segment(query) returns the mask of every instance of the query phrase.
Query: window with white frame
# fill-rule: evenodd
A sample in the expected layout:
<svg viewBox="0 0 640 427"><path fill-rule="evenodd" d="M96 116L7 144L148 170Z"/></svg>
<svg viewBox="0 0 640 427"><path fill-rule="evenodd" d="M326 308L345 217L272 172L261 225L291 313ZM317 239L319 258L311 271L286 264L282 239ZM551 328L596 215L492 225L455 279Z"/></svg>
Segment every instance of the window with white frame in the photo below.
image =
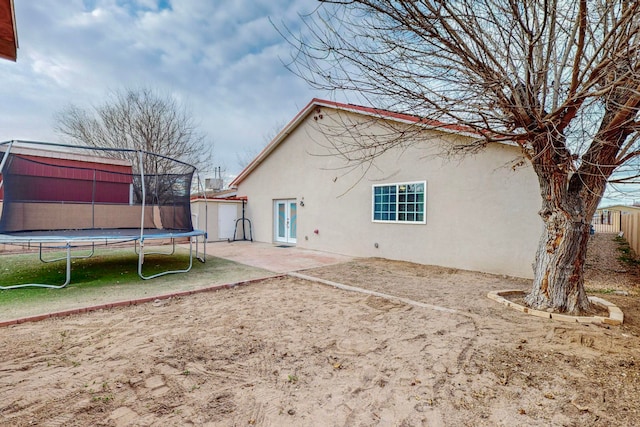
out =
<svg viewBox="0 0 640 427"><path fill-rule="evenodd" d="M418 223L422 224L426 223L425 210L425 203L426 181L420 182L413 182L393 184L377 185L373 185L373 204L372 221L377 222Z"/></svg>

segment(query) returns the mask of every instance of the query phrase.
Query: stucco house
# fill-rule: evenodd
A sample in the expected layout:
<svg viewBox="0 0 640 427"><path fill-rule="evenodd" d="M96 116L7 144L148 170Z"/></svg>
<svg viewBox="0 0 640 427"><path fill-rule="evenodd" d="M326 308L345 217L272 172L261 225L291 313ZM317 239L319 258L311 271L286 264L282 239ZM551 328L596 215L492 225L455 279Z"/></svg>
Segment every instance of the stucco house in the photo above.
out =
<svg viewBox="0 0 640 427"><path fill-rule="evenodd" d="M536 175L522 160L518 147L507 143L491 143L473 155L457 156L440 154L457 152L456 148L478 140L463 127L424 122L417 117L355 105L317 99L313 99L231 183L239 197L247 197L246 216L253 222L253 240L362 257L377 257L529 278L533 276L532 265L543 224L537 214L541 204ZM358 144L374 134L376 141L391 141L401 129L413 133L417 122L421 130L410 137L417 142L411 145L405 142L379 156L371 163L349 165L335 150L358 150Z"/></svg>

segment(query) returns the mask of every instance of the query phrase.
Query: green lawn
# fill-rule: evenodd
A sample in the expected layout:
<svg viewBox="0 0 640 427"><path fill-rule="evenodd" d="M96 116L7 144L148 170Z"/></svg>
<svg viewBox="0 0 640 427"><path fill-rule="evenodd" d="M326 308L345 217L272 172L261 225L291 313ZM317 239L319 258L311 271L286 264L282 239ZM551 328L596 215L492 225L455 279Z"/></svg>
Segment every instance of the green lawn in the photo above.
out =
<svg viewBox="0 0 640 427"><path fill-rule="evenodd" d="M71 282L66 288L85 289L111 287L116 285L144 281L137 275L138 256L131 250L120 250L100 249L89 259L72 259ZM64 283L66 276L66 260L49 263L44 263L40 261L37 253L15 255L4 255L0 257L0 286L27 283L42 283L60 285ZM181 270L187 268L189 261L188 253L178 252L172 256L160 255L146 255L143 270L146 276L169 270ZM51 289L30 287L7 290L0 292L0 305L9 302L34 298L54 293L64 289ZM52 259L65 256L65 252L50 252L43 255L43 259ZM192 272L195 273L203 269L205 265L194 259ZM163 277L152 280L161 282Z"/></svg>
<svg viewBox="0 0 640 427"><path fill-rule="evenodd" d="M58 289L30 287L6 290L0 290L0 311L5 307L55 305L64 301L78 305L87 304L95 304L107 301L124 300L206 287L219 284L230 283L273 275L266 271L219 258L208 256L206 264L194 259L192 271L185 273L171 274L148 280L142 280L137 273L138 257L132 249L112 249L97 249L92 258L72 260L71 283L64 288ZM66 260L43 264L36 253L16 255L0 255L0 286L6 286L24 283L43 283L59 285L64 284L66 271ZM167 270L181 270L187 268L189 261L188 250L179 247L174 255L145 255L143 273L147 276ZM64 256L64 252L50 252L43 255L46 260ZM161 251L170 251L170 247L162 247ZM147 248L148 253L154 248Z"/></svg>

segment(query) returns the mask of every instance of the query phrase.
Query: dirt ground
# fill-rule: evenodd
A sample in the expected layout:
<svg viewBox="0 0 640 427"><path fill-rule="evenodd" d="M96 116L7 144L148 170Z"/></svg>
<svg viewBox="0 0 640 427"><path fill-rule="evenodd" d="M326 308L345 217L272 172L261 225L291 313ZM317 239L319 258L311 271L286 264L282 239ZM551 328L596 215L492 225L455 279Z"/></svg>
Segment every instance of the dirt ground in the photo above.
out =
<svg viewBox="0 0 640 427"><path fill-rule="evenodd" d="M612 236L595 236L588 258L587 288L618 305L625 313L625 324L619 328L563 323L528 316L487 299L487 291L529 287L527 280L377 259L364 259L307 271L303 274L404 298L405 302L338 289L293 277L270 279L235 289L19 325L0 329L0 426L75 426L184 425L239 426L633 426L640 420L640 307L638 271L618 263Z"/></svg>

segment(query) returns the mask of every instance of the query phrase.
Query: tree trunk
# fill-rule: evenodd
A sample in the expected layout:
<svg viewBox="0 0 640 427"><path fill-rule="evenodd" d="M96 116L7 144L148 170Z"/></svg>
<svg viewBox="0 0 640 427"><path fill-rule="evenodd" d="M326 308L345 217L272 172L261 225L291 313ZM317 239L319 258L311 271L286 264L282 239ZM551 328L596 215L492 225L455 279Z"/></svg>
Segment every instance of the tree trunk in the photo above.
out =
<svg viewBox="0 0 640 427"><path fill-rule="evenodd" d="M602 191L598 192L593 184L591 192L583 179L574 179L578 174L572 174L572 156L566 148L564 135L557 132L552 128L547 132L541 133L532 140L532 145L538 154L532 161L540 186L543 207L539 213L545 225L537 250L534 267L534 282L531 292L525 297L525 301L532 309L547 310L570 314L582 314L590 309L590 303L585 291L583 274L590 232L591 218L600 199L606 179L601 182Z"/></svg>
<svg viewBox="0 0 640 427"><path fill-rule="evenodd" d="M589 310L590 304L584 289L583 273L590 233L590 223L585 220L580 204L577 200L571 210L572 214L564 210L557 208L552 211L542 210L541 215L545 223L545 228L541 237L535 260L534 271L535 276L532 290L525 298L526 303L532 308L540 310L551 310L571 314L581 314Z"/></svg>

